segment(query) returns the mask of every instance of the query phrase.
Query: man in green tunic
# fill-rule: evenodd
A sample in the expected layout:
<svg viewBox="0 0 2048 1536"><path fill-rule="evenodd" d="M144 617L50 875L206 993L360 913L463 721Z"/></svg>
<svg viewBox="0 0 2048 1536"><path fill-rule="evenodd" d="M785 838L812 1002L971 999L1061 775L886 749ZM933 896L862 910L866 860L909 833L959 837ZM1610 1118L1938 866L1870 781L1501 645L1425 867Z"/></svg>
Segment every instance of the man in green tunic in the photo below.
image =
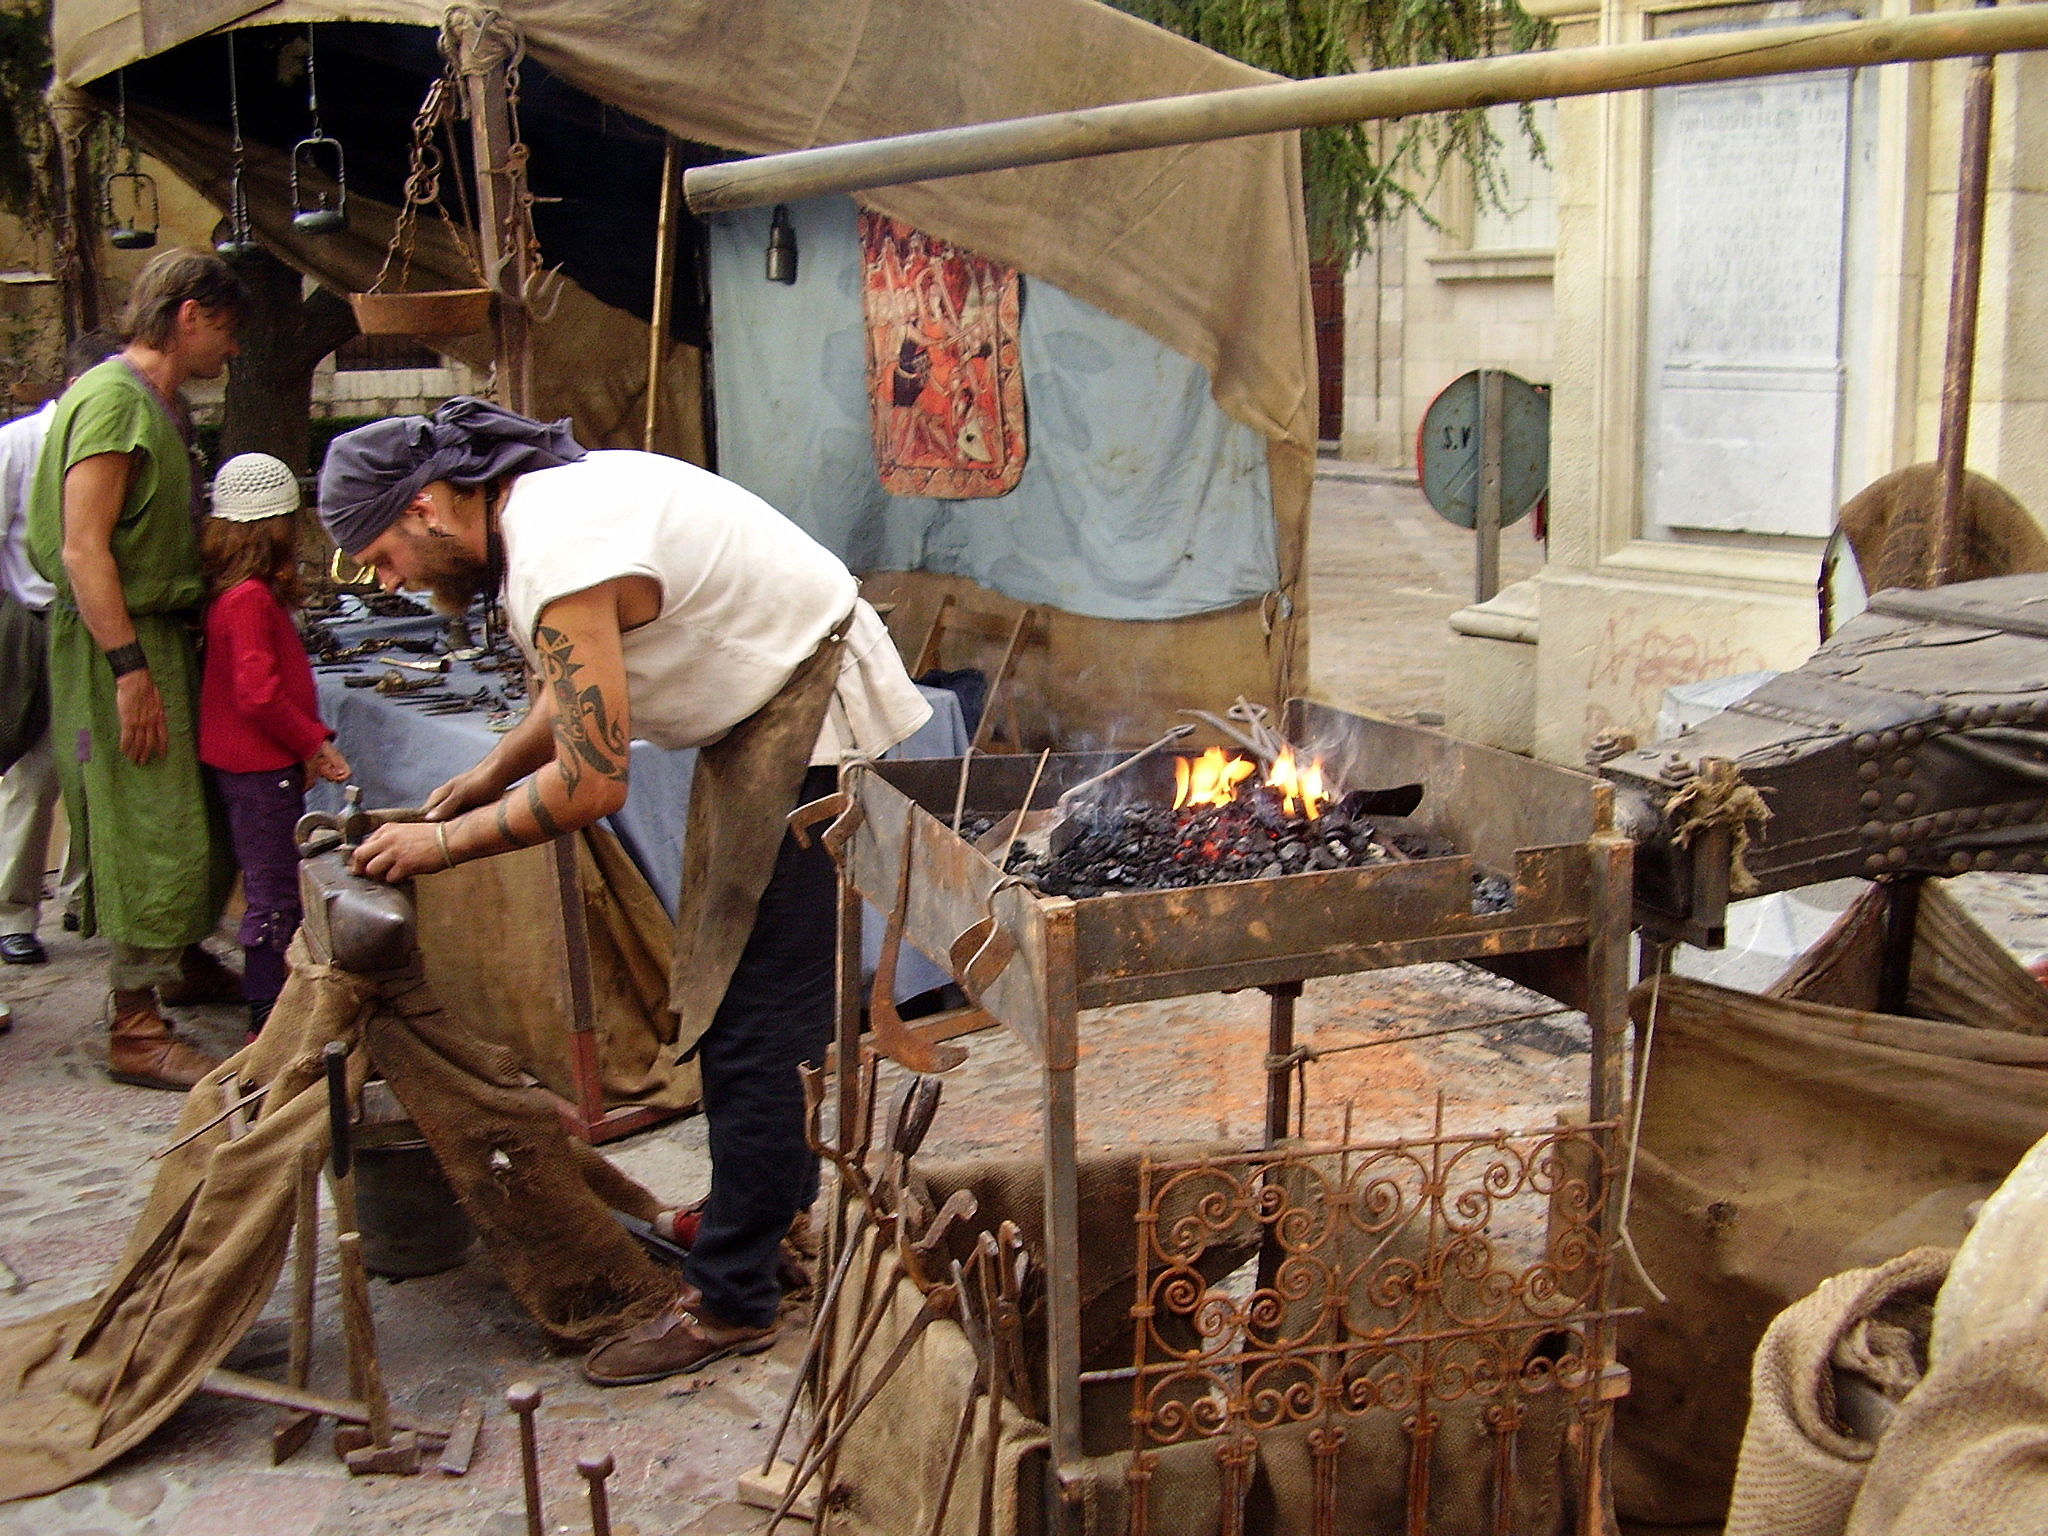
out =
<svg viewBox="0 0 2048 1536"><path fill-rule="evenodd" d="M57 588L50 615L51 732L73 836L87 839L86 932L103 931L112 942L109 1073L119 1081L174 1090L191 1087L218 1063L172 1034L158 1004L213 999L228 977L197 942L214 929L233 871L197 758L198 665L193 628L203 599L188 415L178 392L187 379L219 377L232 355L246 291L227 264L210 252L173 250L156 257L137 278L122 325L124 352L88 371L59 401L37 472L28 528L32 562Z"/></svg>

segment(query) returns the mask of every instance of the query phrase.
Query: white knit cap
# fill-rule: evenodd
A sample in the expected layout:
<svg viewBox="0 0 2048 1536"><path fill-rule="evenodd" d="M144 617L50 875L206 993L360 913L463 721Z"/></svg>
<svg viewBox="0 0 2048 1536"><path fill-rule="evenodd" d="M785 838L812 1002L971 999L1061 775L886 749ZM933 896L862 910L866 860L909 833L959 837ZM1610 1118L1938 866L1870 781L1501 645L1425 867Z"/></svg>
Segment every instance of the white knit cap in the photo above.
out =
<svg viewBox="0 0 2048 1536"><path fill-rule="evenodd" d="M300 507L298 482L287 464L268 454L254 452L234 456L219 468L212 485L212 515L225 521L243 523L288 514Z"/></svg>

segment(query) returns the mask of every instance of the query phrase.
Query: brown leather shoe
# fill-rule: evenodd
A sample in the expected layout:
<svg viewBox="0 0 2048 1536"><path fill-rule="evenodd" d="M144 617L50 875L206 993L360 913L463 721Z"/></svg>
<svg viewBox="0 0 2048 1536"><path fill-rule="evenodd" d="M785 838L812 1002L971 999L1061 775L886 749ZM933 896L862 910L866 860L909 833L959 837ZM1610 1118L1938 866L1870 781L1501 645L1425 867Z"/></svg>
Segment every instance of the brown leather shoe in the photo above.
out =
<svg viewBox="0 0 2048 1536"><path fill-rule="evenodd" d="M726 1324L702 1310L701 1293L687 1285L674 1303L660 1314L594 1349L584 1362L583 1373L594 1385L621 1386L655 1381L679 1373L692 1372L730 1356L756 1354L772 1346L780 1330L774 1325L758 1328Z"/></svg>
<svg viewBox="0 0 2048 1536"><path fill-rule="evenodd" d="M191 944L184 949L180 958L181 975L178 981L160 986L156 991L163 1006L182 1007L243 1002L239 975L199 944Z"/></svg>
<svg viewBox="0 0 2048 1536"><path fill-rule="evenodd" d="M113 993L107 1071L112 1080L133 1086L176 1091L189 1091L220 1065L219 1060L177 1038L158 1011L153 994L148 989L118 992Z"/></svg>

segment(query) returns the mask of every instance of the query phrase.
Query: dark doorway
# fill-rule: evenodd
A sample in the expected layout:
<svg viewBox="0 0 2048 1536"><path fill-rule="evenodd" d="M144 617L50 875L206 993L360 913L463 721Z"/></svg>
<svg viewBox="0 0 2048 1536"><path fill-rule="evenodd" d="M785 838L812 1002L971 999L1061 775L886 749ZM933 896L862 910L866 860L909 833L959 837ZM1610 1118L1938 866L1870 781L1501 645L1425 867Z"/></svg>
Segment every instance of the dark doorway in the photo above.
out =
<svg viewBox="0 0 2048 1536"><path fill-rule="evenodd" d="M1341 440L1343 428L1344 394L1345 271L1340 264L1332 262L1311 262L1309 267L1318 378L1318 437L1328 444Z"/></svg>

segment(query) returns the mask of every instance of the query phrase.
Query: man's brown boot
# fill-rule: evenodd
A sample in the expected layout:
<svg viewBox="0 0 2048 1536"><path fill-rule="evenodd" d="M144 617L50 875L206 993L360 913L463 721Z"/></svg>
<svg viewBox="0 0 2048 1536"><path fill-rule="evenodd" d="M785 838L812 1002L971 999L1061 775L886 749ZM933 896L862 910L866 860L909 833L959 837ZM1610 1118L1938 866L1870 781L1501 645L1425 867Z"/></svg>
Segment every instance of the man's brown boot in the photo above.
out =
<svg viewBox="0 0 2048 1536"><path fill-rule="evenodd" d="M112 994L110 1035L108 1050L108 1073L115 1081L140 1087L187 1092L220 1064L217 1059L177 1038L159 1012L151 989L117 990Z"/></svg>
<svg viewBox="0 0 2048 1536"><path fill-rule="evenodd" d="M180 957L180 978L176 981L158 987L158 997L163 1006L180 1007L240 1003L242 999L239 975L199 944L185 946Z"/></svg>

